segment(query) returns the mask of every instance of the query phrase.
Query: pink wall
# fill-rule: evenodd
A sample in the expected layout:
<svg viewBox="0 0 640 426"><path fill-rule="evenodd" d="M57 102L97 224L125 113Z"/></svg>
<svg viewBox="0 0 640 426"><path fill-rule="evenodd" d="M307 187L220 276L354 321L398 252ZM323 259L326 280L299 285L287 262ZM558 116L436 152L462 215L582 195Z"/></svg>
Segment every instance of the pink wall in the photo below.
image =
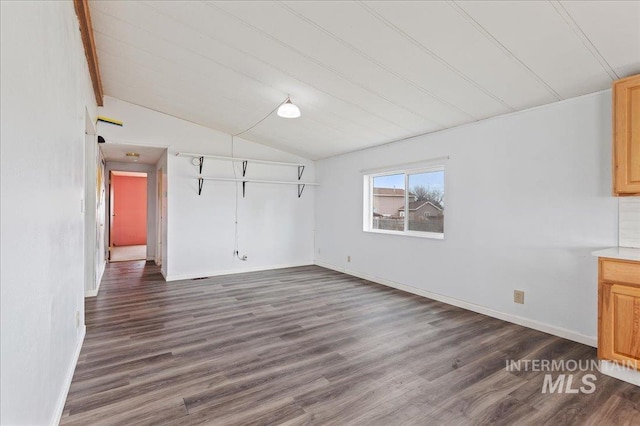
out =
<svg viewBox="0 0 640 426"><path fill-rule="evenodd" d="M144 245L147 241L147 178L145 177L112 175L113 201L113 213L116 215L112 217L111 240L112 246Z"/></svg>

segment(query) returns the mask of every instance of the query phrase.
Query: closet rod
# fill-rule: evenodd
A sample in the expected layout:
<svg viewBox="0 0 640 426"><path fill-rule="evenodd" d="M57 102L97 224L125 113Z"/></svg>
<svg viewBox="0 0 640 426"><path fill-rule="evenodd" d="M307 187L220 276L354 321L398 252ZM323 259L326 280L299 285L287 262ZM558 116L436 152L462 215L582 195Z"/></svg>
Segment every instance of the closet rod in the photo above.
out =
<svg viewBox="0 0 640 426"><path fill-rule="evenodd" d="M283 162L266 160L246 158L234 157L212 155L208 155L193 153L180 153L182 152L176 154L176 156L187 157L200 158L200 157L212 159L225 160L237 162L245 162L245 161L253 163L267 164L296 167L305 166L305 164L297 163Z"/></svg>
<svg viewBox="0 0 640 426"><path fill-rule="evenodd" d="M288 181L266 180L262 180L243 178L229 178L205 177L201 177L198 179L216 181L241 182L257 183L274 184L279 184L302 185L319 186L319 183L312 182L296 181Z"/></svg>

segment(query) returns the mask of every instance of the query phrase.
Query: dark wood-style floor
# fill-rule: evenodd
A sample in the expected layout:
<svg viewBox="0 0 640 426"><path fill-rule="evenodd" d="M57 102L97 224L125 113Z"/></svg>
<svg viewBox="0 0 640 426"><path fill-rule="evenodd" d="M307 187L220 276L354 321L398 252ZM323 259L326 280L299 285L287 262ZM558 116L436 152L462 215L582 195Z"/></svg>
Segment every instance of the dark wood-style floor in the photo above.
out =
<svg viewBox="0 0 640 426"><path fill-rule="evenodd" d="M167 283L149 262L109 264L98 297L86 301L87 334L63 413L62 424L152 424L243 424L421 425L454 424L583 424L606 425L640 424L640 388L597 373L596 390L593 394L541 394L544 372L506 372L505 361L522 359L595 360L593 348L314 266Z"/></svg>

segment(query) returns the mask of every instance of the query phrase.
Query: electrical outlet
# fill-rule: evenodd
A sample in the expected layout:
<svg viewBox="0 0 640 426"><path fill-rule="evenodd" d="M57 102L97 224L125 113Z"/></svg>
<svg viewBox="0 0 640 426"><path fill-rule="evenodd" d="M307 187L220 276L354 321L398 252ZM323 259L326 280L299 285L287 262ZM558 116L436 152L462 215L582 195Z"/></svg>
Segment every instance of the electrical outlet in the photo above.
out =
<svg viewBox="0 0 640 426"><path fill-rule="evenodd" d="M347 262L351 262L351 256L349 256L351 255L347 256Z"/></svg>
<svg viewBox="0 0 640 426"><path fill-rule="evenodd" d="M524 291L516 290L514 290L514 302L518 304L524 304Z"/></svg>
<svg viewBox="0 0 640 426"><path fill-rule="evenodd" d="M80 324L80 316L79 311L76 311L76 328L79 328Z"/></svg>

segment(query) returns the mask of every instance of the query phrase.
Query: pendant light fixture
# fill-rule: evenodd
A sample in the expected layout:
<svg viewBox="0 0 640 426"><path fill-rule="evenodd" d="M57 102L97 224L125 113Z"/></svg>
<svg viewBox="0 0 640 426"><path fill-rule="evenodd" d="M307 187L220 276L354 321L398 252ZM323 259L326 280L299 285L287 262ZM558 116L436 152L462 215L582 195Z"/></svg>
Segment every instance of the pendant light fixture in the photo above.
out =
<svg viewBox="0 0 640 426"><path fill-rule="evenodd" d="M286 101L281 105L279 107L277 111L277 116L284 118L297 118L301 116L301 112L297 106L291 102L289 96Z"/></svg>

